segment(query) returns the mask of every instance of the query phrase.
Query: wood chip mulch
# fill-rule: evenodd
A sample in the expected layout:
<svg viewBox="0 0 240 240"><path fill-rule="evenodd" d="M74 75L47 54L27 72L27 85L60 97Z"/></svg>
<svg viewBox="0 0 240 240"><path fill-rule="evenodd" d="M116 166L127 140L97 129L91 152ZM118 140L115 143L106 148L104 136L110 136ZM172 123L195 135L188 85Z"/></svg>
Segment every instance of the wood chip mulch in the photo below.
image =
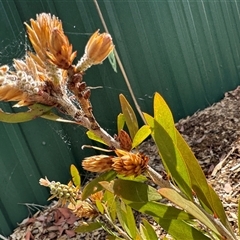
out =
<svg viewBox="0 0 240 240"><path fill-rule="evenodd" d="M224 99L217 103L184 119L181 120L175 125L188 143L199 161L208 180L220 197L222 201L229 220L233 227L234 231L238 234L237 229L237 207L240 191L240 86L234 90L226 93ZM81 239L105 239L104 233L97 231L91 234L80 234L74 235L72 231L74 226L73 217L67 211L63 210L57 213L51 207L38 213L35 217L35 221L31 222L31 218L25 219L8 239L14 240L27 239L70 239L74 240ZM151 161L150 165L158 171L164 171L157 153L157 149L151 140L144 142L141 146L141 151L148 154ZM44 218L45 222L48 217L49 228L52 224L55 228L49 230L39 238L31 232L28 238L23 238L29 229L35 229L36 234L42 234L39 232L42 228ZM57 222L61 227L56 227Z"/></svg>

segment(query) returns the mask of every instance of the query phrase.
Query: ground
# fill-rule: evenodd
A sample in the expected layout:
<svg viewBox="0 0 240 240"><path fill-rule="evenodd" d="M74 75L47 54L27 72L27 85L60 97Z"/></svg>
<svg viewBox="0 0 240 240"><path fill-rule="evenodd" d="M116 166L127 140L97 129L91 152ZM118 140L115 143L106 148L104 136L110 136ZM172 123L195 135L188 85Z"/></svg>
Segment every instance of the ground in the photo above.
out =
<svg viewBox="0 0 240 240"><path fill-rule="evenodd" d="M226 93L224 99L217 103L201 111L196 112L195 114L179 121L176 126L179 131L188 143L193 151L203 169L208 181L219 195L222 201L227 214L228 218L237 234L237 208L240 191L240 102L240 87L232 91ZM56 211L49 207L42 212L37 213L34 221L30 219L25 219L23 223L16 229L9 239L14 240L22 239L27 230L35 232L36 236L41 230L42 222L49 218L49 221L55 219L61 226L62 234L60 238L56 238L56 234L60 229L55 227L50 228L45 238L34 238L36 239L105 239L104 234L99 232L89 235L82 235L71 237L72 232L71 230L74 225L75 219L65 210L61 209ZM141 150L150 156L150 165L158 171L162 171L163 169L155 146L151 140L142 143ZM159 234L163 234L162 230L158 229ZM29 239L31 239L29 234Z"/></svg>

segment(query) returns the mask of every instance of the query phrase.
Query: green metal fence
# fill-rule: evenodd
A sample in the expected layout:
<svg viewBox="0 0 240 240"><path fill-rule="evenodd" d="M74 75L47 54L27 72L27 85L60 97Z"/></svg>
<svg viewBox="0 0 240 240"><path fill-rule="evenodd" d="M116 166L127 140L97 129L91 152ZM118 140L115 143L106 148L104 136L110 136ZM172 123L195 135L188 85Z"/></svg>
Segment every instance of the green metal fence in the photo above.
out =
<svg viewBox="0 0 240 240"><path fill-rule="evenodd" d="M239 36L240 32L240 2L235 0L149 0L143 1L135 0L100 0L99 4L118 52L122 60L137 99L143 111L151 113L153 93L157 91L162 94L172 109L176 121L221 99L226 91L233 89L239 84L240 58ZM90 143L85 136L85 130L80 127L38 119L31 122L11 125L0 122L0 233L7 236L17 224L28 214L28 209L21 203L30 203L45 204L48 197L48 190L38 185L39 178L46 176L51 180L60 180L66 183L69 179L68 170L71 163L76 164L79 168L82 157L90 155L90 151L82 151L80 145ZM1 0L0 5L0 64L11 64L11 58L21 58L29 47L25 34L23 22L35 17L36 13L49 12L56 15L62 20L65 31L80 57L83 53L85 44L92 33L98 28L103 29L93 1L77 0L30 0ZM92 91L92 103L95 115L101 125L111 133L115 133L116 123L116 117L120 110L117 94L122 93L130 100L130 95L119 69L117 74L112 69L109 62L105 60L104 64L88 70L83 79L91 86L103 86ZM0 105L5 110L12 111L11 105L5 103Z"/></svg>

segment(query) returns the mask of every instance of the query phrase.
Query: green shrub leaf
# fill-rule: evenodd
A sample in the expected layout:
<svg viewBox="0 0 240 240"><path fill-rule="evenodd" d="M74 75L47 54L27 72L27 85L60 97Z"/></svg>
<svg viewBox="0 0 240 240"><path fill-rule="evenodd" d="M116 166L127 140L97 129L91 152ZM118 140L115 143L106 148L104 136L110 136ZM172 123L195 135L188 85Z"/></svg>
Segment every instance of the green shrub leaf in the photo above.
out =
<svg viewBox="0 0 240 240"><path fill-rule="evenodd" d="M125 122L125 118L123 114L121 112L117 117L117 129L119 134L120 130L122 130L124 127Z"/></svg>
<svg viewBox="0 0 240 240"><path fill-rule="evenodd" d="M103 189L103 188L99 183L99 182L104 181L109 181L115 178L116 176L116 175L115 171L108 171L110 172L106 172L95 178L85 186L82 192L82 200L84 200L90 196L90 195L99 191Z"/></svg>
<svg viewBox="0 0 240 240"><path fill-rule="evenodd" d="M119 96L122 112L125 118L126 124L128 128L131 139L133 139L138 130L138 124L136 116L131 106L123 94L120 94Z"/></svg>
<svg viewBox="0 0 240 240"><path fill-rule="evenodd" d="M154 97L154 101L153 105L154 109L154 118L164 129L170 136L175 144L176 140L175 131L175 126L173 117L170 109L165 101L159 93L155 93Z"/></svg>
<svg viewBox="0 0 240 240"><path fill-rule="evenodd" d="M3 112L0 108L0 120L1 122L12 123L17 123L29 121L41 116L45 113L49 111L53 107L51 106L47 106L40 104L35 104L31 106L29 106L29 110L25 112L11 113Z"/></svg>
<svg viewBox="0 0 240 240"><path fill-rule="evenodd" d="M180 220L172 219L173 220L162 218L158 218L160 219L155 219L163 229L165 229L174 239L183 240L210 240L210 238L205 235L204 234L193 227L189 225L185 222Z"/></svg>
<svg viewBox="0 0 240 240"><path fill-rule="evenodd" d="M160 194L162 195L178 206L182 208L196 218L206 226L214 232L219 235L218 231L216 228L206 215L192 202L184 198L174 190L172 189L166 188L163 188L159 189Z"/></svg>
<svg viewBox="0 0 240 240"><path fill-rule="evenodd" d="M139 129L134 137L132 144L132 149L136 147L144 141L151 133L151 131L150 126L146 125L143 126Z"/></svg>
<svg viewBox="0 0 240 240"><path fill-rule="evenodd" d="M72 180L74 184L76 187L80 187L81 185L81 178L78 170L75 165L71 164L70 168L70 172L72 177Z"/></svg>
<svg viewBox="0 0 240 240"><path fill-rule="evenodd" d="M152 226L146 219L142 219L142 221L144 225L143 231L145 235L146 240L158 240L157 234L156 233Z"/></svg>
<svg viewBox="0 0 240 240"><path fill-rule="evenodd" d="M83 224L79 226L74 230L78 233L80 233L91 232L102 227L102 225L98 222L91 222L93 223L89 223Z"/></svg>
<svg viewBox="0 0 240 240"><path fill-rule="evenodd" d="M89 130L89 131L86 132L87 135L89 139L90 139L103 144L106 145L106 143L98 136L94 134L96 133L93 133L93 132Z"/></svg>
<svg viewBox="0 0 240 240"><path fill-rule="evenodd" d="M99 182L105 189L124 199L128 201L135 202L145 202L149 201L160 200L161 198L160 194L157 191L157 190L150 186L144 183L127 180L120 179L116 179L110 182Z"/></svg>

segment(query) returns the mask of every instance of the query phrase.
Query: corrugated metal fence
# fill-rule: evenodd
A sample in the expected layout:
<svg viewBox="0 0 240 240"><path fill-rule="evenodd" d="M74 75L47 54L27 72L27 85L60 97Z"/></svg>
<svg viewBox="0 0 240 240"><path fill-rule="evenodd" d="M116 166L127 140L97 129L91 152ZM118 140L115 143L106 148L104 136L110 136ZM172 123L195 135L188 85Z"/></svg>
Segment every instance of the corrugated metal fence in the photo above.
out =
<svg viewBox="0 0 240 240"><path fill-rule="evenodd" d="M176 120L186 116L219 100L225 92L234 88L239 84L240 59L239 54L240 2L235 0L220 0L216 1L208 0L179 0L139 1L101 0L99 4L125 68L138 101L143 111L152 113L152 94L157 91L162 94L172 109ZM58 124L39 119L28 123L11 125L0 123L0 234L8 235L20 220L28 215L27 208L19 203L31 203L44 204L48 196L48 191L37 184L40 177L48 176L50 180L60 180L65 182L69 179L68 170L71 162L80 167L80 160L91 152L81 150L81 145L88 143L82 128L65 124ZM50 1L37 0L33 1L1 0L0 5L0 64L11 63L11 59L22 57L28 46L24 31L23 22L35 17L36 13L49 12L58 16L63 22L65 31L80 57L83 52L85 44L91 34L98 28L103 29L93 1L75 0ZM97 89L92 92L92 103L96 117L102 126L111 133L115 132L116 117L119 112L118 94L123 93L130 99L128 91L120 72L114 73L107 61L102 65L88 70L85 79L90 86L103 86L103 88ZM1 108L11 111L10 104L1 104Z"/></svg>

